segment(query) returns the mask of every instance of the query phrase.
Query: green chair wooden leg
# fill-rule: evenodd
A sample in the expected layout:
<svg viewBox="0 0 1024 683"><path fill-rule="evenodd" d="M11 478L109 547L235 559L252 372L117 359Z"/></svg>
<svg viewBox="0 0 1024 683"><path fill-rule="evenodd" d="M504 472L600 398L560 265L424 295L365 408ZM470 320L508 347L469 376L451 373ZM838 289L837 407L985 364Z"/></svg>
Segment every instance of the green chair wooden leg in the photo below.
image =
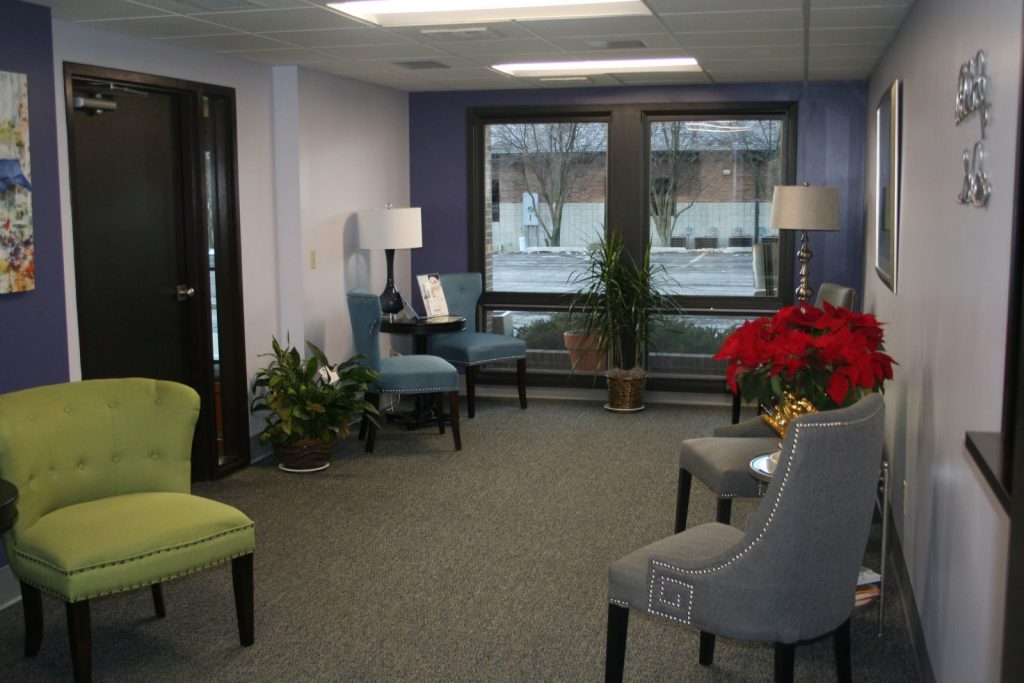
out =
<svg viewBox="0 0 1024 683"><path fill-rule="evenodd" d="M155 614L157 618L165 618L166 614L162 591L162 587L160 583L151 584L151 591L154 607Z"/></svg>
<svg viewBox="0 0 1024 683"><path fill-rule="evenodd" d="M254 642L254 572L253 553L232 559L232 572L234 593L240 641L242 646L251 646Z"/></svg>
<svg viewBox="0 0 1024 683"><path fill-rule="evenodd" d="M77 683L83 683L91 681L91 626L90 607L88 599L72 603L65 603L66 607L68 631L74 678Z"/></svg>
<svg viewBox="0 0 1024 683"><path fill-rule="evenodd" d="M43 626L42 599L40 590L21 581L22 602L25 626L25 656L34 657L40 650Z"/></svg>

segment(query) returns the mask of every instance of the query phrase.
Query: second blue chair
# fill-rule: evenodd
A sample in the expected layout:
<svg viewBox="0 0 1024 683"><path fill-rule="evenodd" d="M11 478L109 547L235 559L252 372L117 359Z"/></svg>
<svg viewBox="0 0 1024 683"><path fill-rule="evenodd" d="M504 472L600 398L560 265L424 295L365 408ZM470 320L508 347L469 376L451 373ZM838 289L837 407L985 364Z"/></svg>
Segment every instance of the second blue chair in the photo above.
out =
<svg viewBox="0 0 1024 683"><path fill-rule="evenodd" d="M484 365L501 361L516 360L517 380L520 405L522 409L527 409L526 386L526 344L523 340L507 335L476 331L476 314L477 304L482 291L482 278L477 272L441 274L440 278L450 314L464 317L467 322L467 330L434 336L429 339L429 351L453 364L465 368L468 417L475 417L475 386L478 369Z"/></svg>
<svg viewBox="0 0 1024 683"><path fill-rule="evenodd" d="M379 337L382 314L378 295L364 290L353 290L346 294L355 345L357 353L366 357L365 364L380 374L379 379L367 388L367 398L374 406L379 408L380 394L417 395L430 394L436 396L436 410L440 434L444 433L445 420L443 395L448 394L450 398L451 426L456 451L462 449L459 425L459 393L458 372L451 364L439 357L428 355L415 355L380 358ZM378 427L364 416L360 431L360 438L366 437L365 452L373 452Z"/></svg>

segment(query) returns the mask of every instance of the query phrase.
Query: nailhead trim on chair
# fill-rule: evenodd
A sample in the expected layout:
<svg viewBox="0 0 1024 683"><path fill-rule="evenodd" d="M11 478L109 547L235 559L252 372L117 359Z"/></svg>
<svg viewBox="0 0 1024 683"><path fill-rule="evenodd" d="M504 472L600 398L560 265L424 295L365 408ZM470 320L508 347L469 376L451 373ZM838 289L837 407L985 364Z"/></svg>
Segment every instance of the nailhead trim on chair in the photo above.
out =
<svg viewBox="0 0 1024 683"><path fill-rule="evenodd" d="M694 592L694 586L672 577L663 575L655 576L652 568L652 577L649 583L649 594L648 603L650 612L671 620L686 624L691 623ZM677 584L683 587L687 592L686 618L679 617L663 612L651 609L650 606L654 604L655 585L657 584L659 596L658 604L666 604L678 610L683 610L679 599L682 595L681 591L674 591L677 597L675 601L669 601L664 599L667 583Z"/></svg>
<svg viewBox="0 0 1024 683"><path fill-rule="evenodd" d="M703 575L715 573L732 565L756 546L762 539L773 522L791 473L792 457L788 457L786 465L786 469L774 500L768 517L758 534L748 545L731 557L715 566L703 569L684 569L652 558L650 571L648 612L689 625L692 611L689 611L685 620L673 616L653 609L654 583L659 580L672 580L683 584L680 580L658 575L657 570L662 569L686 575ZM858 420L849 422L833 422L809 424L795 424L792 451L795 451L803 429L823 427L852 426L865 422L873 418L882 408L880 406L876 411ZM692 607L693 592L691 586L691 609Z"/></svg>
<svg viewBox="0 0 1024 683"><path fill-rule="evenodd" d="M391 394L407 394L412 395L430 393L451 393L457 391L457 387L448 386L444 387L418 388L414 390L405 389L395 390L379 389L376 391L371 391L368 393L375 393L382 394L386 393Z"/></svg>
<svg viewBox="0 0 1024 683"><path fill-rule="evenodd" d="M465 366L469 366L484 365L505 360L516 360L526 358L526 355L515 355L513 356L509 356L493 358L483 361L470 362L466 361L449 361L450 363Z"/></svg>
<svg viewBox="0 0 1024 683"><path fill-rule="evenodd" d="M22 560L42 566L54 571L64 576L71 576L106 567L125 564L162 553L190 547L218 538L253 528L255 524L249 524L188 543L176 545L168 548L163 548L130 558L93 565L72 571L66 571L56 566L25 553L19 549L15 549L15 554ZM166 577L168 579L188 574L252 552L251 550L209 564ZM111 591L91 595L84 599L120 592L152 584L161 581L156 580L134 586L120 587ZM35 587L68 601L67 597L57 592L42 586Z"/></svg>

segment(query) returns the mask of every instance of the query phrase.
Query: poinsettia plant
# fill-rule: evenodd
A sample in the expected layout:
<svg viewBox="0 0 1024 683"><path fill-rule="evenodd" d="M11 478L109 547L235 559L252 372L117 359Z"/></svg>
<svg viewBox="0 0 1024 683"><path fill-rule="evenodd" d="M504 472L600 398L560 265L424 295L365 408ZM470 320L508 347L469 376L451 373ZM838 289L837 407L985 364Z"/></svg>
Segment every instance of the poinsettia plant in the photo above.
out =
<svg viewBox="0 0 1024 683"><path fill-rule="evenodd" d="M884 337L881 325L874 316L832 306L826 302L823 309L804 303L780 309L774 316L761 318L745 323L727 338L715 359L727 361L726 378L729 388L747 401L757 399L767 406L781 400L785 392L807 399L820 411L851 405L866 393L882 390L884 381L893 377L893 359L884 352Z"/></svg>

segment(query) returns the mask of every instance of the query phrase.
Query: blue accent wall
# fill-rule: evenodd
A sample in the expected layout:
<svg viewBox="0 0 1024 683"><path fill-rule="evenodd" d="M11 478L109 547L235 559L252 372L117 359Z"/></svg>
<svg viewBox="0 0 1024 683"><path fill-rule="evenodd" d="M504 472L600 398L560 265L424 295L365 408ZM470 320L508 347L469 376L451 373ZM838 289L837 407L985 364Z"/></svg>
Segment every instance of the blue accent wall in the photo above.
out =
<svg viewBox="0 0 1024 683"><path fill-rule="evenodd" d="M412 251L412 273L465 271L469 263L469 109L476 107L686 103L797 102L797 181L840 188L842 229L835 233L814 233L811 237L811 280L814 287L826 280L863 289L863 253L865 241L864 179L866 120L866 85L865 81L730 85L411 93L410 102L411 203L423 209L424 247Z"/></svg>
<svg viewBox="0 0 1024 683"><path fill-rule="evenodd" d="M0 0L0 70L26 74L28 78L29 100L32 201L36 271L36 287L35 291L0 295L0 393L40 385L67 381L69 377L60 207L53 55L50 13L49 8L8 0Z"/></svg>

